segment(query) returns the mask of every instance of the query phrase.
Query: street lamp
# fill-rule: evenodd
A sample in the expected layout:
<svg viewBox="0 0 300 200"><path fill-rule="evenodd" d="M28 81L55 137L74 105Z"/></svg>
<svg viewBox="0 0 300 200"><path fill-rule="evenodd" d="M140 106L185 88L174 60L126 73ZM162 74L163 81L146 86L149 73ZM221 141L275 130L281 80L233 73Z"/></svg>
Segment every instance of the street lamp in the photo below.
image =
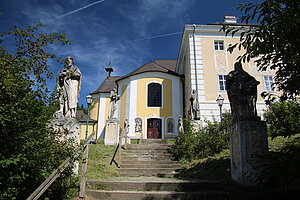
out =
<svg viewBox="0 0 300 200"><path fill-rule="evenodd" d="M87 95L86 97L86 101L88 105L88 113L86 123L86 134L85 139L87 139L88 135L88 126L89 122L90 108L91 103L92 105L93 99L91 95Z"/></svg>
<svg viewBox="0 0 300 200"><path fill-rule="evenodd" d="M224 100L224 99L220 94L216 100L220 109L220 119L222 122L222 108Z"/></svg>

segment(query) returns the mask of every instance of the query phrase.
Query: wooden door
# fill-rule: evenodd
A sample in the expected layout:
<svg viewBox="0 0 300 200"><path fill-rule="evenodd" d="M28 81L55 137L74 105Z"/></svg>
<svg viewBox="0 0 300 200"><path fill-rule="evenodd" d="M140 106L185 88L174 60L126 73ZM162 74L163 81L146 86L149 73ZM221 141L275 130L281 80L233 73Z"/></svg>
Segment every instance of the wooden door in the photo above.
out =
<svg viewBox="0 0 300 200"><path fill-rule="evenodd" d="M147 120L147 138L157 138L155 139L161 138L161 119L153 118Z"/></svg>

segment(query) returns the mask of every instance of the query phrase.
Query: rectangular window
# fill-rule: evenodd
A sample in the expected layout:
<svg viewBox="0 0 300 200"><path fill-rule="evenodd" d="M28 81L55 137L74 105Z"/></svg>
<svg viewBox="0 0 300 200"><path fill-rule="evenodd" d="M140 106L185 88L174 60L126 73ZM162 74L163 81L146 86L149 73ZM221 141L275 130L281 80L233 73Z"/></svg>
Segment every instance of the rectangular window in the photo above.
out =
<svg viewBox="0 0 300 200"><path fill-rule="evenodd" d="M267 92L273 92L275 91L274 88L273 76L269 75L264 75L263 77L265 89Z"/></svg>
<svg viewBox="0 0 300 200"><path fill-rule="evenodd" d="M219 91L226 91L227 87L226 89L226 79L227 75L218 75L218 80L219 78L218 82L219 80Z"/></svg>
<svg viewBox="0 0 300 200"><path fill-rule="evenodd" d="M224 41L214 41L214 46L215 50L224 50Z"/></svg>

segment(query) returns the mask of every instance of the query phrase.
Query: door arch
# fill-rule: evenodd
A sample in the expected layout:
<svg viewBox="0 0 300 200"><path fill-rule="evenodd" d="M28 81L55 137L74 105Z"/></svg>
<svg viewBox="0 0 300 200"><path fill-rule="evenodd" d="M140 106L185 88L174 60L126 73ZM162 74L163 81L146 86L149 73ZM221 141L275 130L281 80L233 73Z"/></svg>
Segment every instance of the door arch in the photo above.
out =
<svg viewBox="0 0 300 200"><path fill-rule="evenodd" d="M150 118L148 119L147 120L147 139L161 139L162 137L162 119L156 118Z"/></svg>

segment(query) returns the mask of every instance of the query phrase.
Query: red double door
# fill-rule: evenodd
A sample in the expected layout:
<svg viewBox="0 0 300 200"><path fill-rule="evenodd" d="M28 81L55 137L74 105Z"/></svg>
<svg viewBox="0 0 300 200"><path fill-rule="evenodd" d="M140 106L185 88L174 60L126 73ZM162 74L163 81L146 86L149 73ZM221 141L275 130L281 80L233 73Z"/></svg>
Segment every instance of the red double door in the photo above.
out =
<svg viewBox="0 0 300 200"><path fill-rule="evenodd" d="M162 138L161 129L161 124L162 120L157 118L151 118L147 120L147 138L149 139L151 138L160 139Z"/></svg>

